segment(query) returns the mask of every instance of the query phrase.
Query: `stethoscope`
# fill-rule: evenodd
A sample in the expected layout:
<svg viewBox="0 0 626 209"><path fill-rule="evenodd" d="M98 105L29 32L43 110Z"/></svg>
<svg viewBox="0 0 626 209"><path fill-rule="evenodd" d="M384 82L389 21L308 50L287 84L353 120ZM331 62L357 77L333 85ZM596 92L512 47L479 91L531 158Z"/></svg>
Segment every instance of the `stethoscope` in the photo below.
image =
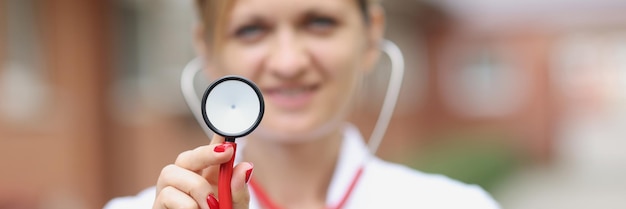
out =
<svg viewBox="0 0 626 209"><path fill-rule="evenodd" d="M243 137L252 132L260 123L264 114L264 102L262 94L258 87L251 81L245 78L237 76L226 76L212 82L206 89L202 98L198 98L195 86L195 77L204 69L200 59L196 58L189 62L182 71L181 80L181 89L184 97L195 118L209 138L215 133L226 138L225 143L229 143L236 149L235 139ZM364 166L375 154L382 141L394 111L401 88L404 72L404 58L398 46L389 40L384 40L381 44L382 51L387 54L391 62L391 68L390 77L380 113L367 145L371 153L363 162ZM235 154L229 161L221 165L218 183L218 193L220 209L232 209L232 200L230 187L235 157ZM342 201L336 208L340 208L348 197L361 174L362 169L360 169Z"/></svg>
<svg viewBox="0 0 626 209"><path fill-rule="evenodd" d="M206 125L215 133L225 138L224 144L230 144L233 148L236 153L237 144L235 142L236 138L240 138L245 136L252 132L260 123L264 114L264 101L261 92L253 82L245 78L237 76L226 76L215 81L208 86L202 98L201 105L201 109L202 117ZM231 182L235 157L234 154L229 161L220 165L218 180L218 191L219 205L220 209L232 209Z"/></svg>

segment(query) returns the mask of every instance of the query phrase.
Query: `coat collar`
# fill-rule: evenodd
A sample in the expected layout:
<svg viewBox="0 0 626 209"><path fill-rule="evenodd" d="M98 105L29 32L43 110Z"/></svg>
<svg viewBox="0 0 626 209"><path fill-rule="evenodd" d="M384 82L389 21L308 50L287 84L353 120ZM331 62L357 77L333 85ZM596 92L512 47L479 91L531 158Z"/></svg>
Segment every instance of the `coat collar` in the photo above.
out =
<svg viewBox="0 0 626 209"><path fill-rule="evenodd" d="M347 191L351 182L353 181L358 170L365 166L367 160L371 155L366 145L362 136L357 128L351 124L346 124L344 128L344 135L339 156L327 195L327 205L336 205L341 199Z"/></svg>
<svg viewBox="0 0 626 209"><path fill-rule="evenodd" d="M326 204L330 206L338 204L341 199L347 191L358 170L365 166L366 160L372 156L367 147L362 136L357 127L351 124L345 124L343 130L343 137L339 155L327 193ZM242 151L245 146L245 139L238 143L239 150L236 154L236 161L243 158ZM251 206L259 205L256 198L252 192L251 195Z"/></svg>

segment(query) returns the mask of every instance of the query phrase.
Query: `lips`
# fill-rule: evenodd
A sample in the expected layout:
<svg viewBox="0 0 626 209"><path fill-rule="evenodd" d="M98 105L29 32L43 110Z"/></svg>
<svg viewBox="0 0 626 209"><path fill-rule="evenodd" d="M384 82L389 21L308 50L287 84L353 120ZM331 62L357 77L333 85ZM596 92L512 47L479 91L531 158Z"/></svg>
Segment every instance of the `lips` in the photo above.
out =
<svg viewBox="0 0 626 209"><path fill-rule="evenodd" d="M319 88L319 85L290 85L288 86L282 86L264 89L265 96L270 102L274 104L279 108L287 110L296 110L301 109L307 106L312 101L313 97Z"/></svg>
<svg viewBox="0 0 626 209"><path fill-rule="evenodd" d="M310 86L291 87L277 88L269 90L268 89L268 93L273 94L279 94L283 96L290 97L296 97L314 90L314 86L312 85Z"/></svg>

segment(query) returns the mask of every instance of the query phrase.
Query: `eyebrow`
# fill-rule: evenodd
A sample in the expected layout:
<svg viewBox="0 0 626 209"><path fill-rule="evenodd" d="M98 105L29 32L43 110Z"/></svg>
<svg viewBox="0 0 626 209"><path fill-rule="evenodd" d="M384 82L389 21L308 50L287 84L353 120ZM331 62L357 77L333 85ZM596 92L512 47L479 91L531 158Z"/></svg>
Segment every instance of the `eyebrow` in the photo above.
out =
<svg viewBox="0 0 626 209"><path fill-rule="evenodd" d="M254 15L246 15L246 17L235 19L233 18L229 21L228 28L229 31L235 30L239 27L243 25L250 24L254 24L263 23L267 22L267 18L262 15L256 14L252 14Z"/></svg>

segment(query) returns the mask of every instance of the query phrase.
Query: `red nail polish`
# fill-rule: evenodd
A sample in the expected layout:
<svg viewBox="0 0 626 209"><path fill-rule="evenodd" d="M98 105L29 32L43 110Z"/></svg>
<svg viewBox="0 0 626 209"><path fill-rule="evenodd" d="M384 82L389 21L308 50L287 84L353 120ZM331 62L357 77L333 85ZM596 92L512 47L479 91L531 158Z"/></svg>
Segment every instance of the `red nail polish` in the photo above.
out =
<svg viewBox="0 0 626 209"><path fill-rule="evenodd" d="M248 183L250 179L253 169L254 168L250 168L250 169L246 171L246 173L245 182ZM251 162L250 164L252 165Z"/></svg>
<svg viewBox="0 0 626 209"><path fill-rule="evenodd" d="M224 151L232 146L233 145L227 144L223 144L219 145L214 148L214 152L221 153L226 152Z"/></svg>
<svg viewBox="0 0 626 209"><path fill-rule="evenodd" d="M209 194L207 197L207 203L210 209L219 209L219 204L217 200L214 195L215 194Z"/></svg>

